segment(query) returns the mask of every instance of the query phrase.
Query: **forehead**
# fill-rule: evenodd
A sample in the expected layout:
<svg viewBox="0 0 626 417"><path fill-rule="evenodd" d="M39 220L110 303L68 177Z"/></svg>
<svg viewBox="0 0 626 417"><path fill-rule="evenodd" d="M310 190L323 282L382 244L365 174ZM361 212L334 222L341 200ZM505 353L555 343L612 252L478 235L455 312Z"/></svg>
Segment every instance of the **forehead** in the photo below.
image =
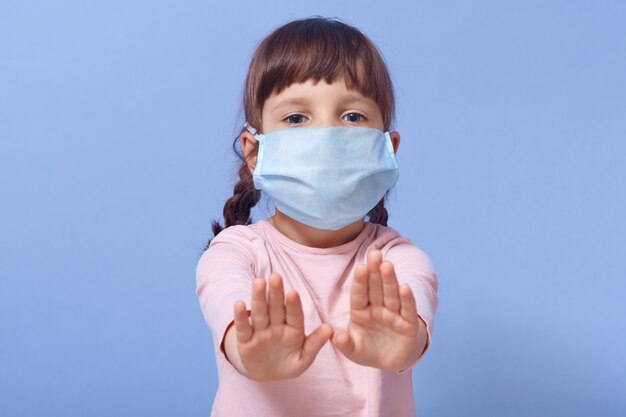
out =
<svg viewBox="0 0 626 417"><path fill-rule="evenodd" d="M285 106L303 104L313 104L317 102L335 102L340 103L355 102L359 102L366 105L377 105L373 100L365 96L357 90L348 89L344 79L339 79L329 84L323 79L316 82L311 79L301 83L293 83L278 93L274 92L269 96L265 103L268 110L273 109L278 109Z"/></svg>

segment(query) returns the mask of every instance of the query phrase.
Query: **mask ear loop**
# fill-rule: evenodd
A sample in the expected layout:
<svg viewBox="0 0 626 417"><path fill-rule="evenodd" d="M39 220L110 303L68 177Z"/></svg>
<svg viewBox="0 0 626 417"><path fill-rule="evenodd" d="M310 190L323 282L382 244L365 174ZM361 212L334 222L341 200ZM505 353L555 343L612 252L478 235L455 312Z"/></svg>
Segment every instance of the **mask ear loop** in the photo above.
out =
<svg viewBox="0 0 626 417"><path fill-rule="evenodd" d="M259 148L257 156L257 160L254 172L253 173L253 178L259 168L262 164L264 152L264 148L262 140L257 136L257 129L253 127L246 121L243 126L246 129L253 135L255 139L259 144ZM258 135L262 137L261 133Z"/></svg>
<svg viewBox="0 0 626 417"><path fill-rule="evenodd" d="M254 139L258 141L257 134L257 129L253 127L246 121L243 126L246 129L256 138Z"/></svg>
<svg viewBox="0 0 626 417"><path fill-rule="evenodd" d="M256 135L257 130L249 124L250 123L246 121L243 126L246 129L251 133L254 135L255 133Z"/></svg>

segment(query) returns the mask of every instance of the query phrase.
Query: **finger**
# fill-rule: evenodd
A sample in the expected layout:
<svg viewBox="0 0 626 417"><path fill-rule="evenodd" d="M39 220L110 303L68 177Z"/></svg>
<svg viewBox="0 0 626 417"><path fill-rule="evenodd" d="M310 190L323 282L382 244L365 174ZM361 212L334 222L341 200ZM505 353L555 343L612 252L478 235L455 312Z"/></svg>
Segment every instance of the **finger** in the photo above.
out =
<svg viewBox="0 0 626 417"><path fill-rule="evenodd" d="M238 342L244 343L250 340L252 336L253 332L249 320L249 316L246 307L245 302L241 300L236 300L234 307L234 323Z"/></svg>
<svg viewBox="0 0 626 417"><path fill-rule="evenodd" d="M284 296L282 278L279 274L271 274L270 278L269 301L269 318L270 324L277 325L283 324L285 320L285 315Z"/></svg>
<svg viewBox="0 0 626 417"><path fill-rule="evenodd" d="M302 359L306 366L311 364L325 343L329 340L333 333L332 327L328 323L323 323L313 332L305 340L302 351Z"/></svg>
<svg viewBox="0 0 626 417"><path fill-rule="evenodd" d="M350 308L358 310L366 308L369 302L368 289L368 268L364 265L358 265L355 271L353 281L351 286L350 301Z"/></svg>
<svg viewBox="0 0 626 417"><path fill-rule="evenodd" d="M367 257L369 276L368 290L369 296L369 303L374 306L383 305L383 292L381 276L379 270L382 260L382 253L378 250L370 250Z"/></svg>
<svg viewBox="0 0 626 417"><path fill-rule="evenodd" d="M304 318L301 301L298 292L294 290L290 290L287 295L286 308L286 323L290 326L295 328L304 330Z"/></svg>
<svg viewBox="0 0 626 417"><path fill-rule="evenodd" d="M402 284L399 289L401 302L401 316L406 320L411 323L417 324L419 318L417 312L415 299L412 292L410 288L407 284Z"/></svg>
<svg viewBox="0 0 626 417"><path fill-rule="evenodd" d="M264 278L256 278L253 283L253 287L251 307L252 326L257 330L263 329L268 326L269 322L266 292L266 283Z"/></svg>
<svg viewBox="0 0 626 417"><path fill-rule="evenodd" d="M383 298L385 307L396 314L400 314L400 304L399 287L394 268L392 263L388 261L383 261L380 268L382 277L383 291Z"/></svg>
<svg viewBox="0 0 626 417"><path fill-rule="evenodd" d="M344 356L349 357L351 356L355 348L355 342L350 333L344 330L338 330L333 333L332 342L335 347L340 350L340 351Z"/></svg>

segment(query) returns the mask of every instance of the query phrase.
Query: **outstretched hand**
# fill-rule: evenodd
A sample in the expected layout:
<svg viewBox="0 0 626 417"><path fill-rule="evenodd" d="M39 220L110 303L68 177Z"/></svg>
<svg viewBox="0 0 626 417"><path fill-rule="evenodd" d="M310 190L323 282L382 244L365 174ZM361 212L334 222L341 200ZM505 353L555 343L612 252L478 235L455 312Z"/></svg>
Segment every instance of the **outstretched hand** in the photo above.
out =
<svg viewBox="0 0 626 417"><path fill-rule="evenodd" d="M250 319L249 321L245 303L241 300L236 301L234 308L236 334L239 356L249 378L257 380L272 380L296 377L306 370L312 363L319 351L332 335L332 327L328 324L322 324L307 337L304 332L304 316L299 294L293 290L284 297L282 278L279 274L272 273L269 280L269 303L266 297L266 281L262 278L256 278L253 283Z"/></svg>
<svg viewBox="0 0 626 417"><path fill-rule="evenodd" d="M378 250L371 250L367 256L367 265L357 265L350 293L350 320L346 330L335 330L331 340L333 345L352 361L361 365L396 371L404 370L423 351L425 342L425 325L417 313L415 300L410 287L406 284L399 286L393 264L388 261L382 261L382 253Z"/></svg>

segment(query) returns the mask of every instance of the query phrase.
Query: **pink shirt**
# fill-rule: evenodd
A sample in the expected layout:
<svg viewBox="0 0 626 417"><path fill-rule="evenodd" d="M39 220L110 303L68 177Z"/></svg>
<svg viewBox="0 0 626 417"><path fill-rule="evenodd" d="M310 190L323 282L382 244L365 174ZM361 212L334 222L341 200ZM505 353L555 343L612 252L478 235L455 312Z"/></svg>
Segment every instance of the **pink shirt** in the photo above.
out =
<svg viewBox="0 0 626 417"><path fill-rule="evenodd" d="M299 293L304 313L306 336L324 322L345 330L349 319L349 294L356 264L366 264L368 249L375 248L381 250L384 259L393 263L399 283L409 284L417 303L418 313L427 325L429 350L434 317L437 306L437 276L429 257L409 239L403 237L393 228L366 222L362 231L353 241L331 248L317 248L305 246L289 239L265 219L250 225L237 225L226 228L215 237L198 262L196 274L196 291L204 317L212 333L219 377L219 385L211 412L211 417L298 417L303 416L384 417L416 416L411 377L411 368L398 372L363 366L350 361L329 342L324 345L310 367L296 378L272 381L256 381L243 376L226 358L222 349L224 332L234 317L233 306L237 299L244 300L250 310L252 281L257 275L268 279L272 271L282 275L285 293L292 288Z"/></svg>

